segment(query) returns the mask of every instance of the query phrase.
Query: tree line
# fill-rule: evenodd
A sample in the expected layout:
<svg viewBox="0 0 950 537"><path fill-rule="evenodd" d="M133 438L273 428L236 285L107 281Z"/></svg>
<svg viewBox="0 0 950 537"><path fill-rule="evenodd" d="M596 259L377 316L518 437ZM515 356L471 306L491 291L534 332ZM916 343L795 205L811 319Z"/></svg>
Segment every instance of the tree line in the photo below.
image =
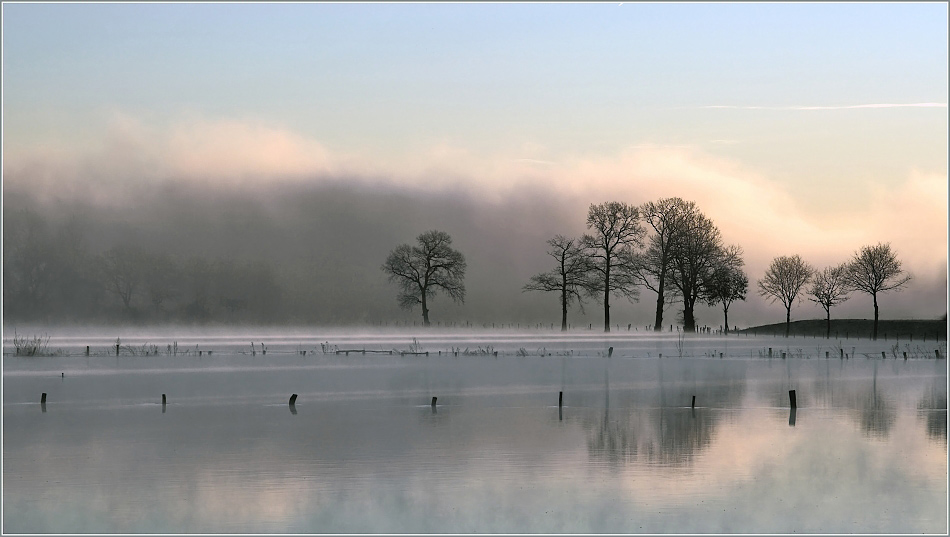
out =
<svg viewBox="0 0 950 537"><path fill-rule="evenodd" d="M657 294L654 330L661 331L665 307L675 302L682 304L681 319L685 332L696 331L695 307L697 303L722 306L728 331L728 309L733 302L745 299L749 280L743 271L742 249L737 245L725 245L717 226L692 202L677 198L667 198L637 206L616 201L590 205L587 217L587 233L575 238L557 235L548 241L548 255L555 261L553 269L533 275L522 291L557 292L560 298L562 330L567 330L568 308L575 303L582 308L585 299L592 299L603 307L605 332L610 332L610 302L613 297L637 302L642 286ZM416 246L400 245L391 252L381 268L400 289L398 299L401 306L410 310L420 304L423 309L423 324L429 325L428 303L438 292L444 292L457 302L464 302L464 255L451 248L451 237L440 231L429 231L418 236Z"/></svg>
<svg viewBox="0 0 950 537"><path fill-rule="evenodd" d="M792 307L803 295L823 308L826 315L826 337L830 337L831 317L831 308L846 301L852 292L862 292L871 296L874 309L872 339L877 340L879 315L878 294L894 290L902 290L913 277L904 271L896 253L887 242L864 246L854 253L848 262L824 268L819 272L799 256L781 256L774 259L758 284L760 294L773 302L780 301L786 310L786 338L789 334Z"/></svg>
<svg viewBox="0 0 950 537"><path fill-rule="evenodd" d="M352 300L353 289L339 287L337 280L314 278L312 263L301 262L274 264L261 255L247 260L219 257L174 255L126 241L98 251L82 237L82 226L69 220L55 226L34 211L6 211L3 229L3 300L5 320L16 322L28 321L237 323L340 322L338 305ZM655 299L654 330L663 328L665 309L679 303L678 320L688 332L696 331L695 305L721 306L726 332L731 304L745 299L750 280L743 270L742 248L725 244L717 227L694 203L674 197L637 205L614 202L589 205L585 233L575 237L555 235L547 241L548 269L528 278L521 291L556 293L559 297L562 330L568 328L568 310L576 305L583 313L586 302L594 302L603 308L605 332L610 330L611 303L619 299L636 302L645 288ZM910 280L889 244L862 247L847 263L817 271L797 256L777 257L758 283L759 294L786 306L786 324L790 323L791 307L805 295L824 308L829 328L831 310L856 291L870 294L875 306L875 338L879 313L877 294L903 288ZM439 230L420 234L415 245L404 244L392 250L381 267L390 281L398 285L398 305L409 310L421 307L423 324L429 324L433 296L441 293L462 304L465 299L465 257L452 247L452 237ZM374 267L361 265L325 266L333 275L351 274L365 283L359 290L367 297L378 297L376 287L367 288L366 271ZM391 315L395 308L379 314L379 304L366 311L371 315Z"/></svg>
<svg viewBox="0 0 950 537"><path fill-rule="evenodd" d="M592 299L603 307L604 331L610 332L610 301L612 297L638 302L641 286L656 294L654 330L662 330L665 307L678 303L681 307L679 314L685 332L696 332L695 305L699 303L722 307L725 333L729 333L728 312L733 302L745 300L749 283L740 246L725 244L717 227L694 203L674 196L636 206L616 201L590 205L587 216L587 233L575 238L558 234L547 241L554 268L532 276L522 291L555 292L560 298L562 332L568 329L568 309L575 303L583 313L585 299ZM851 292L858 291L871 295L874 305L874 326L872 336L876 340L879 315L877 294L903 288L910 280L889 244L862 247L849 262L817 272L797 255L776 257L758 283L759 294L786 307L786 338L789 332L791 309L803 294L824 308L830 338L830 308L846 300ZM439 292L462 304L465 297L464 275L466 267L464 255L451 247L452 239L446 232L432 230L418 235L416 245L403 244L392 250L381 268L399 289L398 302L405 310L421 306L424 325L429 326L429 303Z"/></svg>

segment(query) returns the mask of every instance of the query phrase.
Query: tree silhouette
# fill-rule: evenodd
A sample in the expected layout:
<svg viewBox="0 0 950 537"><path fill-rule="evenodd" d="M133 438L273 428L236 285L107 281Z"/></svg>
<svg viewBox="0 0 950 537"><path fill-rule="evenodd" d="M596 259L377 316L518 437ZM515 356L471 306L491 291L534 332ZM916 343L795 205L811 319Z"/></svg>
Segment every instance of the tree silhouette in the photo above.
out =
<svg viewBox="0 0 950 537"><path fill-rule="evenodd" d="M552 247L547 253L557 262L556 268L550 271L532 276L531 282L523 287L523 291L560 292L562 317L561 330L567 331L567 313L568 307L575 299L583 313L583 304L581 292L588 277L591 267L583 248L578 240L567 238L561 235L558 235L546 242Z"/></svg>
<svg viewBox="0 0 950 537"><path fill-rule="evenodd" d="M874 316L872 339L876 340L878 332L879 308L877 298L878 293L894 290L900 290L913 278L901 269L901 263L897 258L889 243L880 243L874 246L865 246L855 253L847 269L847 282L853 289L870 294L873 300Z"/></svg>
<svg viewBox="0 0 950 537"><path fill-rule="evenodd" d="M101 255L100 267L104 284L107 290L121 300L126 315L134 313L133 302L139 294L145 280L146 266L146 254L139 246L127 244L121 244L111 248Z"/></svg>
<svg viewBox="0 0 950 537"><path fill-rule="evenodd" d="M661 199L655 202L644 203L639 209L642 219L653 228L653 233L649 236L646 249L638 259L639 276L644 286L657 293L654 331L662 330L664 307L671 302L671 293L667 294L670 286L669 274L672 269L672 252L678 233L682 232L682 217L690 211L690 205L682 199L677 197Z"/></svg>
<svg viewBox="0 0 950 537"><path fill-rule="evenodd" d="M830 338L830 308L849 299L848 294L850 290L847 283L847 265L840 265L832 267L826 267L822 271L815 273L811 285L808 290L809 300L822 306L826 313L826 338Z"/></svg>
<svg viewBox="0 0 950 537"><path fill-rule="evenodd" d="M744 263L741 257L742 252L740 247L735 245L725 249L722 258L717 264L706 283L706 302L711 306L722 304L724 315L724 330L727 335L729 331L728 316L728 309L735 300L745 300L748 287L748 278L741 268Z"/></svg>
<svg viewBox="0 0 950 537"><path fill-rule="evenodd" d="M679 230L674 236L671 249L671 262L673 270L669 273L670 281L683 303L684 332L695 332L696 328L694 309L697 301L705 298L709 281L715 269L723 259L724 249L720 233L712 221L703 214L693 202L687 202L684 207L679 222Z"/></svg>
<svg viewBox="0 0 950 537"><path fill-rule="evenodd" d="M424 325L430 326L428 302L437 292L442 291L456 302L463 303L465 295L464 278L466 263L463 255L451 247L452 239L446 232L432 230L420 234L417 238L418 246L400 245L391 251L381 269L388 274L389 280L399 286L398 302L402 308L410 310L417 305L421 305Z"/></svg>
<svg viewBox="0 0 950 537"><path fill-rule="evenodd" d="M585 284L588 293L602 301L604 308L605 333L610 331L609 300L612 294L621 295L634 302L638 297L637 262L633 247L642 247L642 241L645 231L640 224L638 207L619 202L606 202L601 204L590 206L587 221L587 227L593 230L593 234L585 234L582 239L591 265L590 276Z"/></svg>
<svg viewBox="0 0 950 537"><path fill-rule="evenodd" d="M800 255L776 257L772 262L763 279L758 282L759 294L764 297L770 298L773 303L778 300L786 307L786 324L785 337L789 336L790 322L790 311L793 305L800 295L803 287L810 279L815 270L801 259Z"/></svg>

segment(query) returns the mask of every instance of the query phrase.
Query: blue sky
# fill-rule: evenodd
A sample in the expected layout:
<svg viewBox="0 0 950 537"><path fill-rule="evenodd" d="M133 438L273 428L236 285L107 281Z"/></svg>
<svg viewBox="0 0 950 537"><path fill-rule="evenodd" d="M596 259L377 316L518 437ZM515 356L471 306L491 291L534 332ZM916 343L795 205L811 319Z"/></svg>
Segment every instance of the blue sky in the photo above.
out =
<svg viewBox="0 0 950 537"><path fill-rule="evenodd" d="M586 204L611 195L638 203L654 197L678 195L696 200L730 234L766 256L782 254L765 233L753 237L749 228L777 226L799 238L787 244L820 255L843 242L852 250L874 236L898 242L914 261L945 272L947 155L947 7L946 3L642 4L3 4L4 181L82 182L112 174L114 181L145 181L166 176L233 185L233 177L275 183L330 174L381 177L409 188L466 187L480 195L507 195L509 185L542 185ZM925 234L894 217L868 228L867 212L886 212L892 200L902 200ZM729 218L736 203L756 204L746 220ZM829 237L827 245L813 244L817 232ZM896 105L877 108L847 108L867 104Z"/></svg>
<svg viewBox="0 0 950 537"><path fill-rule="evenodd" d="M946 101L946 6L941 4L437 4L224 4L4 4L4 100L8 135L27 139L60 134L60 125L97 123L106 109L167 117L192 111L214 117L255 117L279 122L334 146L375 146L388 151L386 139L434 141L446 138L481 145L501 136L548 137L572 148L594 147L596 138L610 137L617 145L670 135L660 121L682 130L693 121L742 121L742 114L685 112L676 108L710 105L835 105Z"/></svg>

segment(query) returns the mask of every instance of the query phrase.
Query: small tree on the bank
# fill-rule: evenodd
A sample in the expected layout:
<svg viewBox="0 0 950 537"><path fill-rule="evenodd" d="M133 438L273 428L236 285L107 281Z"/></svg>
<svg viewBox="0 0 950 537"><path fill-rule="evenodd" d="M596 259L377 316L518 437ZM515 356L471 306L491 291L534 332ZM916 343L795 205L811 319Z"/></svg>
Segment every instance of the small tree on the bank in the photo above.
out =
<svg viewBox="0 0 950 537"><path fill-rule="evenodd" d="M912 279L911 275L905 273L901 267L901 263L888 243L880 243L874 246L865 246L855 253L847 268L847 277L848 285L854 289L872 295L874 310L874 320L872 334L872 339L877 340L878 331L879 309L877 298L878 293L894 290L900 290Z"/></svg>
<svg viewBox="0 0 950 537"><path fill-rule="evenodd" d="M398 285L401 293L397 296L400 307L409 310L421 304L424 326L430 326L428 302L439 291L443 292L458 303L463 303L465 297L464 276L466 264L463 254L451 248L452 239L447 233L433 230L420 234L417 238L418 246L400 245L391 251L381 268L388 276L390 281Z"/></svg>
<svg viewBox="0 0 950 537"><path fill-rule="evenodd" d="M790 310L802 293L802 289L809 280L814 271L812 267L802 260L798 254L794 256L782 256L774 259L762 280L758 281L759 293L763 297L771 299L771 302L779 301L786 307L786 324L785 337L789 337L790 323Z"/></svg>
<svg viewBox="0 0 950 537"><path fill-rule="evenodd" d="M610 295L621 295L635 302L638 298L637 279L636 275L637 263L634 247L642 247L642 239L645 232L639 221L639 212L638 207L619 202L608 202L590 206L587 221L587 227L592 230L592 234L585 234L582 239L591 268L585 287L588 293L602 300L604 311L605 332L610 332Z"/></svg>
<svg viewBox="0 0 950 537"><path fill-rule="evenodd" d="M826 338L830 338L830 308L848 300L850 291L847 281L847 265L842 264L834 267L826 267L821 272L815 272L811 285L808 290L809 300L822 306L826 313Z"/></svg>
<svg viewBox="0 0 950 537"><path fill-rule="evenodd" d="M561 330L567 331L567 315L568 307L576 300L582 313L584 313L582 291L590 270L590 263L579 240L558 235L546 242L552 247L547 254L556 260L557 266L550 271L531 276L531 281L523 287L523 291L535 291L556 292L560 293L562 319Z"/></svg>
<svg viewBox="0 0 950 537"><path fill-rule="evenodd" d="M721 303L724 314L724 333L729 334L728 311L731 304L738 300L745 300L748 287L748 278L741 268L744 263L741 257L742 251L740 247L735 245L725 249L723 257L714 269L706 284L706 300L711 307Z"/></svg>

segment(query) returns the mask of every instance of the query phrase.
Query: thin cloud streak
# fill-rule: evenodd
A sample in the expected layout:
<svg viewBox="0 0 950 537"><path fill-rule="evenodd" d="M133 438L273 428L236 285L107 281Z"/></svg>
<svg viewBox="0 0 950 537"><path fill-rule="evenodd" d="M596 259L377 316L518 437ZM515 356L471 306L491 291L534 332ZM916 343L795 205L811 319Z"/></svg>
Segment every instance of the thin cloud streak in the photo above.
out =
<svg viewBox="0 0 950 537"><path fill-rule="evenodd" d="M948 103L877 103L873 104L848 105L838 106L751 106L729 105L713 105L696 107L700 109L725 109L748 110L800 110L804 111L817 110L837 110L860 109L901 108L947 108Z"/></svg>

